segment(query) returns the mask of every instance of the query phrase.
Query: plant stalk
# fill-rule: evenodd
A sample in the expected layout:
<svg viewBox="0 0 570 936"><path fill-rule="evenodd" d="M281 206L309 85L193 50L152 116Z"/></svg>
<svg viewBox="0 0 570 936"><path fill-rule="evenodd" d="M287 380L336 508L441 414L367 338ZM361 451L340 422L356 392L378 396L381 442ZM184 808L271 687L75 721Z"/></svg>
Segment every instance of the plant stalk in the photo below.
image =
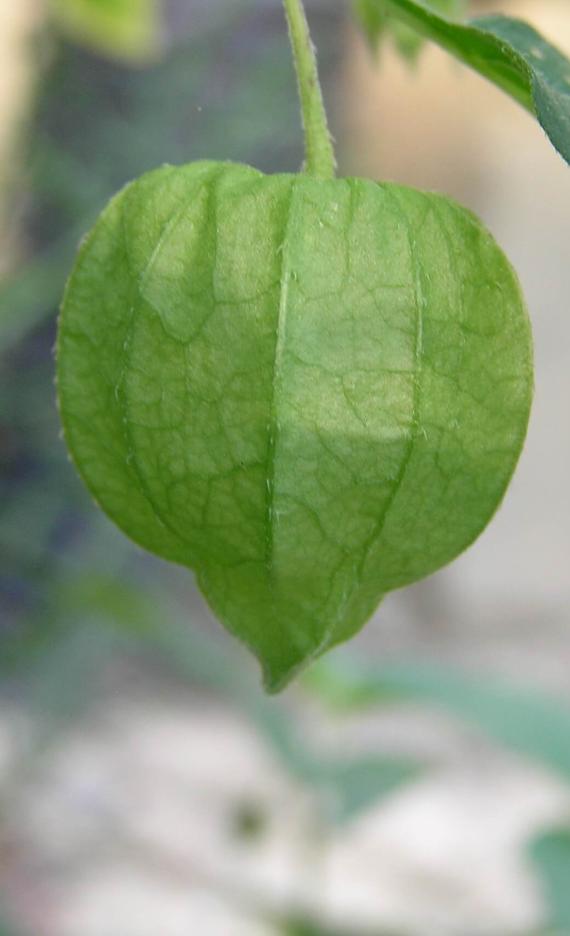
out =
<svg viewBox="0 0 570 936"><path fill-rule="evenodd" d="M319 79L315 49L311 40L309 28L302 0L284 0L284 4L298 84L304 130L306 155L304 171L319 178L329 179L335 177L336 163L332 139L330 133Z"/></svg>

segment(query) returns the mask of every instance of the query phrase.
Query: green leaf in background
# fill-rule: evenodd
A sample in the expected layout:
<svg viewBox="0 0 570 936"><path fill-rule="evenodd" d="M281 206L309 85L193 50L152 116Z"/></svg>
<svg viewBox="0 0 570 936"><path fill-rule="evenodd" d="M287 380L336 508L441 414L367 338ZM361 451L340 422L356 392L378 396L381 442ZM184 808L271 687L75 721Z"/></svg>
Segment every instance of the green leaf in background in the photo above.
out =
<svg viewBox="0 0 570 936"><path fill-rule="evenodd" d="M467 24L455 23L418 0L364 0L366 15L359 17L371 42L375 40L377 16L387 12L423 36L433 41L504 90L536 116L555 147L566 161L570 163L570 62L566 56L525 22L502 16L491 16L473 20Z"/></svg>
<svg viewBox="0 0 570 936"><path fill-rule="evenodd" d="M86 45L102 54L135 62L143 62L155 57L161 46L161 35L159 15L159 0L52 0L53 13L59 25L73 40Z"/></svg>
<svg viewBox="0 0 570 936"><path fill-rule="evenodd" d="M291 718L285 717L284 710L249 692L247 708L255 723L277 752L281 760L294 776L317 791L321 799L321 813L326 820L338 824L348 822L399 788L419 778L427 766L416 759L403 757L395 757L387 753L350 758L334 757L304 740Z"/></svg>
<svg viewBox="0 0 570 936"><path fill-rule="evenodd" d="M530 855L541 877L549 916L548 924L552 929L552 936L561 936L570 932L570 828L563 827L544 832L530 844Z"/></svg>
<svg viewBox="0 0 570 936"><path fill-rule="evenodd" d="M411 758L396 758L386 754L382 756L355 759L351 761L329 761L325 758L318 762L315 756L315 769L304 774L303 778L321 790L326 804L328 817L337 824L350 821L402 787L420 778L427 767L416 762Z"/></svg>
<svg viewBox="0 0 570 936"><path fill-rule="evenodd" d="M526 431L532 391L531 332L516 276L489 234L470 213L441 196L356 179L320 180L308 176L264 175L246 166L204 162L158 169L129 186L113 200L85 242L65 294L59 337L58 374L62 418L68 445L92 494L121 529L147 550L196 570L199 584L216 615L260 658L267 688L277 692L303 666L363 626L386 591L411 583L449 562L478 536L499 504L517 462Z"/></svg>
<svg viewBox="0 0 570 936"><path fill-rule="evenodd" d="M305 685L334 707L341 708L378 704L415 702L419 701L443 710L482 731L490 738L521 754L541 762L570 780L570 705L564 700L539 692L444 667L427 665L371 667L353 660L336 657L319 663L304 677Z"/></svg>
<svg viewBox="0 0 570 936"><path fill-rule="evenodd" d="M355 13L373 50L376 50L380 42L385 38L392 36L398 50L409 61L415 60L424 42L423 38L417 31L402 23L399 19L389 12L389 8L383 6L381 0L355 0L354 5ZM436 11L452 19L461 19L467 8L467 0L430 0L429 6Z"/></svg>

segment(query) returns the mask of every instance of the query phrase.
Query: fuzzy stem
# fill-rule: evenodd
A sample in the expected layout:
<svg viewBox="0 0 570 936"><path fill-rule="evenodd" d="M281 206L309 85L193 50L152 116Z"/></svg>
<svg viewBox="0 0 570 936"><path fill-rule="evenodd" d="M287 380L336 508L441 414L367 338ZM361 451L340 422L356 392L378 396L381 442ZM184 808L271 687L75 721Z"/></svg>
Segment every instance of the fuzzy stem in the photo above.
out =
<svg viewBox="0 0 570 936"><path fill-rule="evenodd" d="M305 138L306 159L304 168L307 173L320 178L334 178L336 163L332 141L328 127L326 113L318 73L315 49L312 43L302 0L284 0L285 11L289 27L290 38L298 84Z"/></svg>

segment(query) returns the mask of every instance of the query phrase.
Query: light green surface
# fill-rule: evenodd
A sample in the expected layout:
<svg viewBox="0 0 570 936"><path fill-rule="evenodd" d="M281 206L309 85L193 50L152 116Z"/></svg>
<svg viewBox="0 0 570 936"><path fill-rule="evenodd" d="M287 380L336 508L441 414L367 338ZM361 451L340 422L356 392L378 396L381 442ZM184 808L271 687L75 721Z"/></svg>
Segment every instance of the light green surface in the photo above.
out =
<svg viewBox="0 0 570 936"><path fill-rule="evenodd" d="M363 180L324 180L292 175L265 176L245 166L198 162L179 168L166 166L139 179L113 200L84 244L66 292L60 329L58 363L60 403L67 441L83 477L101 506L130 537L152 552L193 568L213 611L260 657L268 689L280 689L300 667L359 629L387 591L418 580L451 560L478 536L502 498L524 441L532 389L531 332L515 275L493 240L472 215L443 197Z"/></svg>

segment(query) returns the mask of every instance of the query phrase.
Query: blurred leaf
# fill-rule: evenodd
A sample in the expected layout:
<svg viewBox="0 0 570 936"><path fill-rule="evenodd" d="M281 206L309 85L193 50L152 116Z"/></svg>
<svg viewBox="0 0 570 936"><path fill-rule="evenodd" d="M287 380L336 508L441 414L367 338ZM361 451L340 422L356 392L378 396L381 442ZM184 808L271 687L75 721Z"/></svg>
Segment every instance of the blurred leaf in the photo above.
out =
<svg viewBox="0 0 570 936"><path fill-rule="evenodd" d="M496 741L521 754L542 762L570 780L570 705L564 700L525 688L519 688L482 677L474 677L460 671L432 666L390 666L377 668L330 658L317 664L305 679L305 684L331 705L341 708L378 703L419 701L430 704L464 720Z"/></svg>
<svg viewBox="0 0 570 936"><path fill-rule="evenodd" d="M317 769L309 773L307 778L315 785L321 785L325 794L328 787L330 791L328 814L333 821L342 823L350 821L405 785L418 779L423 771L423 767L409 759L384 756L360 758L350 762L334 762L319 761Z"/></svg>
<svg viewBox="0 0 570 936"><path fill-rule="evenodd" d="M536 116L555 147L566 161L570 163L570 62L565 55L525 22L498 15L475 19L464 25L451 21L420 0L364 0L368 12L364 20L360 17L369 38L374 39L374 17L386 11L421 35L433 41L504 90Z"/></svg>
<svg viewBox="0 0 570 936"><path fill-rule="evenodd" d="M53 12L62 29L74 40L106 55L135 62L143 62L155 57L160 48L160 32L158 0L52 0Z"/></svg>
<svg viewBox="0 0 570 936"><path fill-rule="evenodd" d="M541 876L548 910L549 926L553 927L553 934L564 934L570 932L570 828L561 827L544 833L535 839L530 845L530 854Z"/></svg>
<svg viewBox="0 0 570 936"><path fill-rule="evenodd" d="M354 0L354 7L356 16L373 50L376 50L380 42L391 35L399 52L409 61L415 61L420 50L424 43L423 37L414 29L400 22L398 18L389 12L389 7L384 5L381 0ZM429 0L428 4L430 8L452 19L461 19L467 10L467 0Z"/></svg>
<svg viewBox="0 0 570 936"><path fill-rule="evenodd" d="M349 821L401 786L418 778L423 768L417 761L385 755L357 757L353 759L332 757L317 746L313 748L301 735L295 721L286 715L286 710L278 702L267 699L259 694L248 706L249 712L260 729L273 746L282 761L294 776L316 789L321 795L323 812L327 819L336 823L341 823Z"/></svg>

